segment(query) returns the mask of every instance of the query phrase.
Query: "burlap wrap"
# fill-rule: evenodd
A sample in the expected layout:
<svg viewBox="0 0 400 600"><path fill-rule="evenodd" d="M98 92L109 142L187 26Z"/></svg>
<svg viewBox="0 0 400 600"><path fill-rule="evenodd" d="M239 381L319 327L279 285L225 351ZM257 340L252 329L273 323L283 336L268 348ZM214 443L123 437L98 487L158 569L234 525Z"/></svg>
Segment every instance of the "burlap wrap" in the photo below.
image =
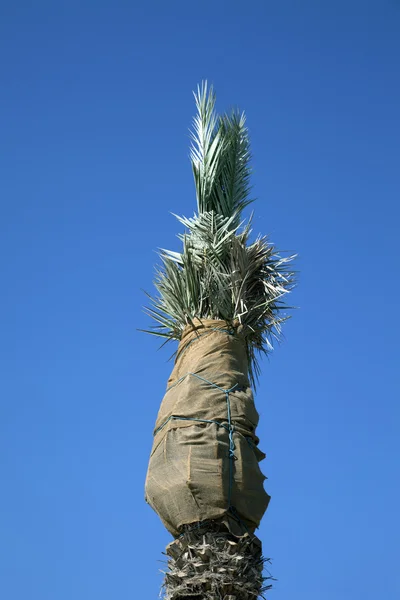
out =
<svg viewBox="0 0 400 600"><path fill-rule="evenodd" d="M264 477L258 464L265 456L257 447L258 441L255 432L259 420L248 378L248 368L244 340L237 331L229 333L226 322L206 320L186 328L180 343L174 368L168 382L168 387L158 414L146 481L146 500L159 515L167 529L175 536L179 535L183 525L209 520L222 521L234 535L243 535L246 529L252 533L258 525L268 505L269 497L263 486ZM234 389L228 396L233 430L234 459L230 458L229 422L226 390ZM195 419L214 422L200 422Z"/></svg>

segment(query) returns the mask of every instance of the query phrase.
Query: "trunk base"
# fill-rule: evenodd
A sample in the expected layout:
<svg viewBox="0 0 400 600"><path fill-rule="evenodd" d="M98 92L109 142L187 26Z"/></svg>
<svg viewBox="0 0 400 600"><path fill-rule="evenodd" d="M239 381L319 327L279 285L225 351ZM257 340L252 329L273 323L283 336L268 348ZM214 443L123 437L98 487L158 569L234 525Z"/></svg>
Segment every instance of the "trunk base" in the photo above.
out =
<svg viewBox="0 0 400 600"><path fill-rule="evenodd" d="M256 537L247 533L242 537L238 538L229 533L226 528L215 522L188 527L177 539L167 546L168 570L165 574L164 588L166 600L255 600L259 597L264 598L263 593L273 586L265 582L272 579L271 575L263 576L264 563L269 561L261 556L261 541Z"/></svg>

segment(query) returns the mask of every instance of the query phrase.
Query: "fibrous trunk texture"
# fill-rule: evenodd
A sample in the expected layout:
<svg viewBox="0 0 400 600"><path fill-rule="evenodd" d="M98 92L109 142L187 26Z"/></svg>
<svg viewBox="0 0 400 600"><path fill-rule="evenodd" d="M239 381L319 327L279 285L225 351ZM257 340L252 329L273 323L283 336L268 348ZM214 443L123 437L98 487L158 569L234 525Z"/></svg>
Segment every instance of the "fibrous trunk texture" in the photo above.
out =
<svg viewBox="0 0 400 600"><path fill-rule="evenodd" d="M271 587L267 582L272 577L263 575L263 568L266 561L261 554L261 543L255 536L246 534L240 538L233 536L224 528L208 523L186 531L176 540L167 547L166 554L168 558L168 570L165 575L164 589L165 593L165 600L213 600L217 599L226 600L254 600Z"/></svg>

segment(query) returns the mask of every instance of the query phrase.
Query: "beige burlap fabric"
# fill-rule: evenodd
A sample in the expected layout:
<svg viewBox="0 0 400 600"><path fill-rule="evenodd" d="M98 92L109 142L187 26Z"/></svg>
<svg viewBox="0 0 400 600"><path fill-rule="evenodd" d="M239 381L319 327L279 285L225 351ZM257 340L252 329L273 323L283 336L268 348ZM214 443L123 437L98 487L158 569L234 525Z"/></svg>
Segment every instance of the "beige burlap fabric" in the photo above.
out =
<svg viewBox="0 0 400 600"><path fill-rule="evenodd" d="M220 520L236 535L243 535L246 530L253 532L260 522L270 499L263 486L264 478L258 464L265 456L257 447L256 427L259 419L249 382L247 359L243 337L237 331L231 331L225 322L206 320L186 328L180 343L174 367L158 414L146 481L146 500L159 515L167 529L176 537L185 525L210 520Z"/></svg>

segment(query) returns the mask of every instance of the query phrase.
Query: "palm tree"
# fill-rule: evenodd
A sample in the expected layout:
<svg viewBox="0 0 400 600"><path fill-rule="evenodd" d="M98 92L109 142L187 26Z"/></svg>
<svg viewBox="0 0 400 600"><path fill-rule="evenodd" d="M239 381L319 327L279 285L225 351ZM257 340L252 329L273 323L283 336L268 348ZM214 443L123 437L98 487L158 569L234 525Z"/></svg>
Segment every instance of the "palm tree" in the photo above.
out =
<svg viewBox="0 0 400 600"><path fill-rule="evenodd" d="M176 217L186 231L179 237L182 243L182 252L160 251L162 266L157 270L155 282L156 292L147 311L156 321L151 333L179 343L174 366L157 420L146 482L146 500L156 511L174 538L166 551L168 565L164 583L165 598L169 600L198 599L253 600L270 588L269 576L264 574L261 543L254 534L268 505L269 497L264 488L259 462L265 455L259 450L256 432L258 417L252 393L259 375L259 355L268 353L281 335L281 324L286 319L284 298L294 284L294 273L289 269L293 256L282 258L266 237L252 238L251 220L243 220L242 212L250 203L250 159L249 138L244 115L235 111L220 116L215 113L215 94L205 81L195 94L197 112L194 121L190 154L197 196L197 211L192 218Z"/></svg>

